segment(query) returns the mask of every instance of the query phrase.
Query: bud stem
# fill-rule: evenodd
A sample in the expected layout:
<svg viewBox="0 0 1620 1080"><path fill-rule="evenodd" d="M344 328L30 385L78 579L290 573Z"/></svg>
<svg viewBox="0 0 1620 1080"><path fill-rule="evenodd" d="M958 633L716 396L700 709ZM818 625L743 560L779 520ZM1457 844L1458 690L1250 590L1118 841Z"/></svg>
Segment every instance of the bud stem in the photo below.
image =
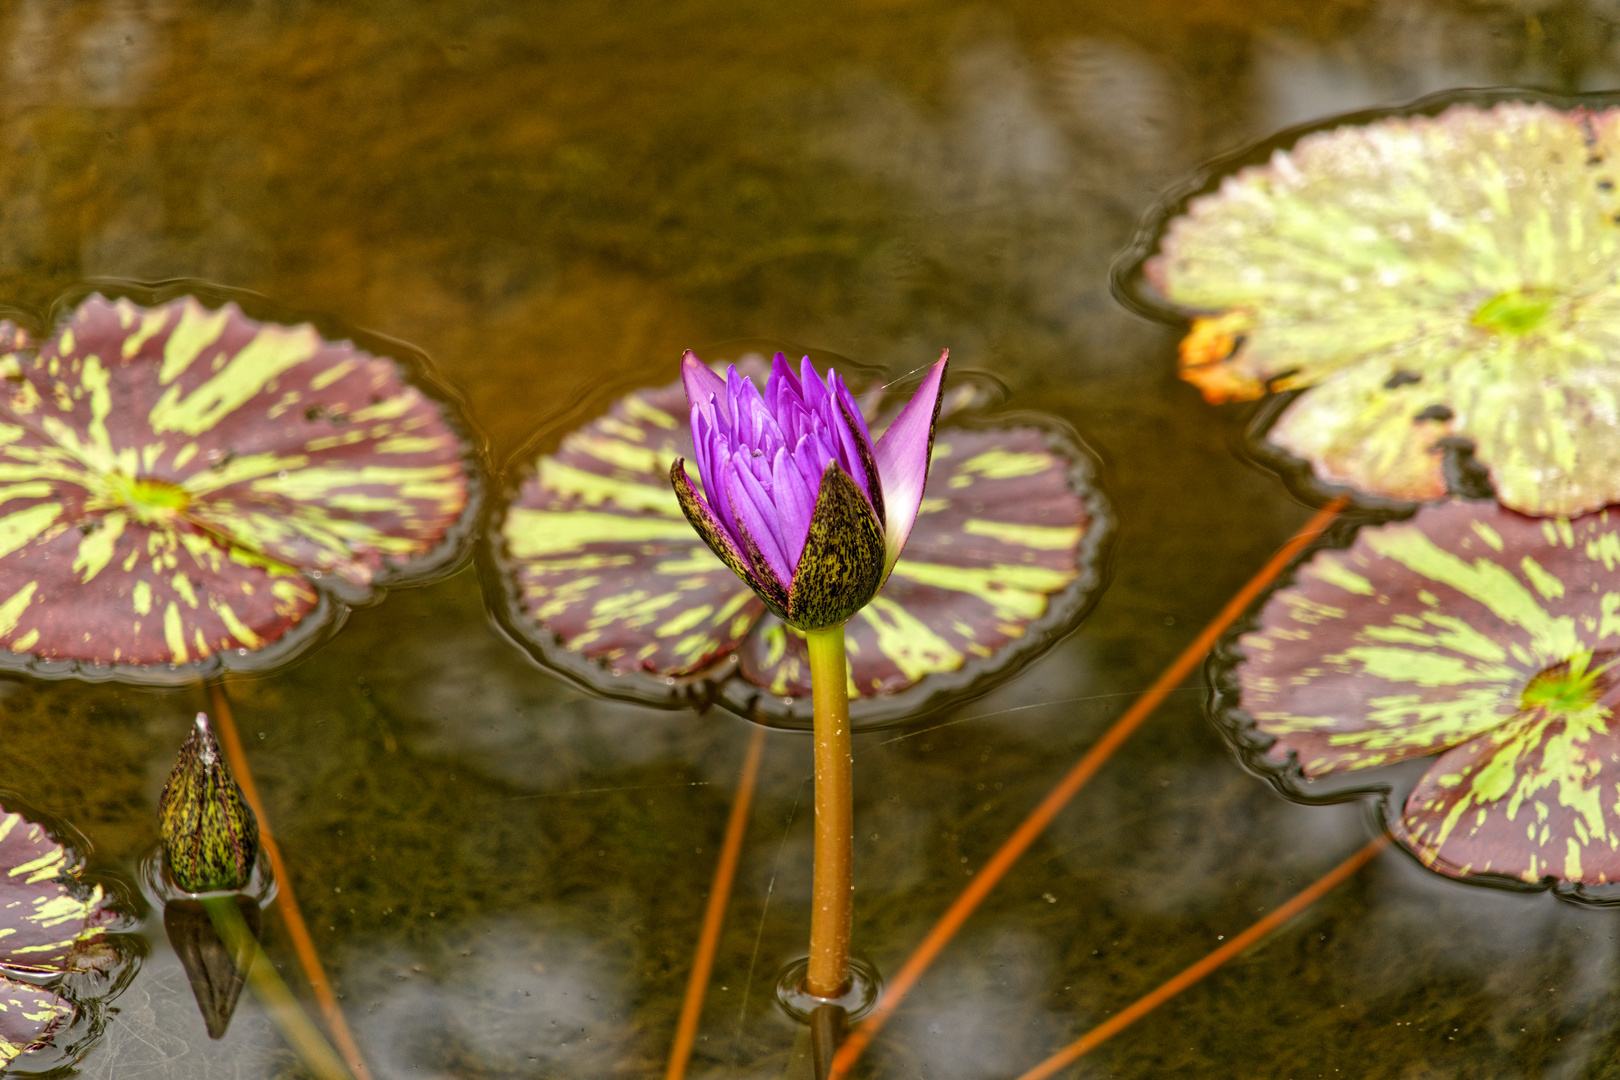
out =
<svg viewBox="0 0 1620 1080"><path fill-rule="evenodd" d="M840 625L806 632L812 681L814 717L814 780L815 814L813 900L809 964L804 989L818 997L837 998L849 987L849 957L853 901L852 859L853 847L852 759L848 707L848 683L844 627Z"/></svg>
<svg viewBox="0 0 1620 1080"><path fill-rule="evenodd" d="M353 1080L351 1073L296 1000L259 945L242 914L235 895L213 895L200 898L222 942L233 957L247 957L243 975L283 1038L318 1080Z"/></svg>

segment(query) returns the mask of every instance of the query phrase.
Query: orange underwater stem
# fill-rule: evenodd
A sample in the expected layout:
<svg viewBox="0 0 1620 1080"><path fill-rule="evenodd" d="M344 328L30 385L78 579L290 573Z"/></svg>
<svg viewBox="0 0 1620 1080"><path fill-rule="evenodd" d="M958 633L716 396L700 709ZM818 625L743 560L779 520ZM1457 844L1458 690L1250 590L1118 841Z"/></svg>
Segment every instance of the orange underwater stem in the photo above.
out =
<svg viewBox="0 0 1620 1080"><path fill-rule="evenodd" d="M935 959L987 895L1067 803L1165 698L1200 664L1222 634L1311 541L1317 538L1349 503L1343 495L1327 504L1251 578L1161 675L1106 732L1009 837L941 917L902 966L871 1013L847 1038L832 1063L830 1080L846 1077L864 1050Z"/></svg>
<svg viewBox="0 0 1620 1080"><path fill-rule="evenodd" d="M765 739L765 729L755 725L747 748L706 908L702 927L664 1080L683 1080L694 1043L717 947L746 829Z"/></svg>
<svg viewBox="0 0 1620 1080"><path fill-rule="evenodd" d="M293 945L330 1030L334 1044L358 1080L372 1080L327 977L297 902L291 879L287 872L254 781L222 682L212 678L207 685L215 713L215 727L236 780L258 821L260 842L278 884L276 900Z"/></svg>
<svg viewBox="0 0 1620 1080"><path fill-rule="evenodd" d="M1380 835L1312 884L1228 942L1120 1012L1111 1017L1045 1061L1020 1076L1017 1080L1044 1080L1203 978L1277 929L1343 882L1383 850L1389 843L1388 835Z"/></svg>

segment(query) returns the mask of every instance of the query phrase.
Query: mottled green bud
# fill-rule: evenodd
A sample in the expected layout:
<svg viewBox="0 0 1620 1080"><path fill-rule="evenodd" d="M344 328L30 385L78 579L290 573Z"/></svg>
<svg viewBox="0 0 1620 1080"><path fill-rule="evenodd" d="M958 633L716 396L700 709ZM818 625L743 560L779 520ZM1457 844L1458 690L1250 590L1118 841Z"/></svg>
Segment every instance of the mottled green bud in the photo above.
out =
<svg viewBox="0 0 1620 1080"><path fill-rule="evenodd" d="M184 891L195 893L242 889L248 884L258 851L258 829L256 819L226 765L205 714L198 713L193 731L182 750L159 801L160 835L166 868L173 882Z"/></svg>

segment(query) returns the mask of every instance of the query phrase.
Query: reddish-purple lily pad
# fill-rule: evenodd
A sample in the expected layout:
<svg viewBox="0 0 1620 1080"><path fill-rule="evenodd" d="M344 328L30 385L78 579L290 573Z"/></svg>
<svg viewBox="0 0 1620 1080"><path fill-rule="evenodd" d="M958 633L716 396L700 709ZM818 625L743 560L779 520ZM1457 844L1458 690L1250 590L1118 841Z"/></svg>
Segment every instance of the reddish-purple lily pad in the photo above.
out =
<svg viewBox="0 0 1620 1080"><path fill-rule="evenodd" d="M191 297L149 308L92 295L42 344L8 322L0 328L0 478L0 646L37 671L143 676L170 665L240 666L282 658L346 602L364 600L374 584L419 571L441 556L470 499L467 452L439 404L405 381L396 363L321 337L312 326L259 324L231 303L212 311Z"/></svg>
<svg viewBox="0 0 1620 1080"><path fill-rule="evenodd" d="M808 722L808 678L803 637L766 612L747 586L715 558L682 514L668 481L670 461L693 452L684 390L679 382L629 394L537 461L492 531L492 571L504 596L497 609L512 635L544 662L607 694L657 704L718 700L742 714L794 725ZM983 427L967 413L988 396L970 381L945 397L940 422L956 411L955 422L939 429L923 508L894 572L876 598L847 624L853 716L866 725L906 714L1011 672L1071 628L1099 591L1098 559L1107 533L1107 508L1091 479L1091 461L1052 420L1025 416L1006 427Z"/></svg>
<svg viewBox="0 0 1620 1080"><path fill-rule="evenodd" d="M78 868L63 845L51 838L40 824L28 821L18 812L0 815L0 930L0 968L33 973L53 973L74 968L76 959L103 936L114 915L102 907L103 894L99 885L84 890L76 885Z"/></svg>
<svg viewBox="0 0 1620 1080"><path fill-rule="evenodd" d="M1268 745L1263 752L1270 766L1313 778L1439 754L1394 819L1394 834L1429 866L1456 878L1486 875L1597 888L1620 880L1620 745L1614 708L1620 692L1620 519L1606 510L1570 520L1525 518L1492 502L1455 501L1424 508L1410 521L1361 528L1349 549L1319 551L1301 567L1293 584L1274 593L1261 611L1259 628L1238 639L1242 657L1233 673L1243 715Z"/></svg>
<svg viewBox="0 0 1620 1080"><path fill-rule="evenodd" d="M101 886L87 887L78 882L78 861L40 825L0 807L0 1067L27 1050L47 1043L74 1015L74 1007L57 990L13 977L21 974L37 980L96 965L106 932L116 916L105 907Z"/></svg>

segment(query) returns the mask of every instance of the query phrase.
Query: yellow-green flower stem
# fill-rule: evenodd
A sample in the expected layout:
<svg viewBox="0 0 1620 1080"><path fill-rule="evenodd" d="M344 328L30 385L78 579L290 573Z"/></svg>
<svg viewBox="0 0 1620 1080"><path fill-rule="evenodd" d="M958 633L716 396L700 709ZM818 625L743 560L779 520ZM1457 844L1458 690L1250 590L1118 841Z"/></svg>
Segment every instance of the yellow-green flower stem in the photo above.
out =
<svg viewBox="0 0 1620 1080"><path fill-rule="evenodd" d="M242 915L235 895L215 895L200 898L217 932L232 958L246 958L245 978L283 1038L317 1080L354 1080L351 1073L294 997L261 948Z"/></svg>
<svg viewBox="0 0 1620 1080"><path fill-rule="evenodd" d="M841 996L849 986L849 956L853 902L853 820L852 769L844 627L839 625L806 632L812 681L814 726L814 785L815 807L813 902L809 963L804 989L816 997L833 998Z"/></svg>

